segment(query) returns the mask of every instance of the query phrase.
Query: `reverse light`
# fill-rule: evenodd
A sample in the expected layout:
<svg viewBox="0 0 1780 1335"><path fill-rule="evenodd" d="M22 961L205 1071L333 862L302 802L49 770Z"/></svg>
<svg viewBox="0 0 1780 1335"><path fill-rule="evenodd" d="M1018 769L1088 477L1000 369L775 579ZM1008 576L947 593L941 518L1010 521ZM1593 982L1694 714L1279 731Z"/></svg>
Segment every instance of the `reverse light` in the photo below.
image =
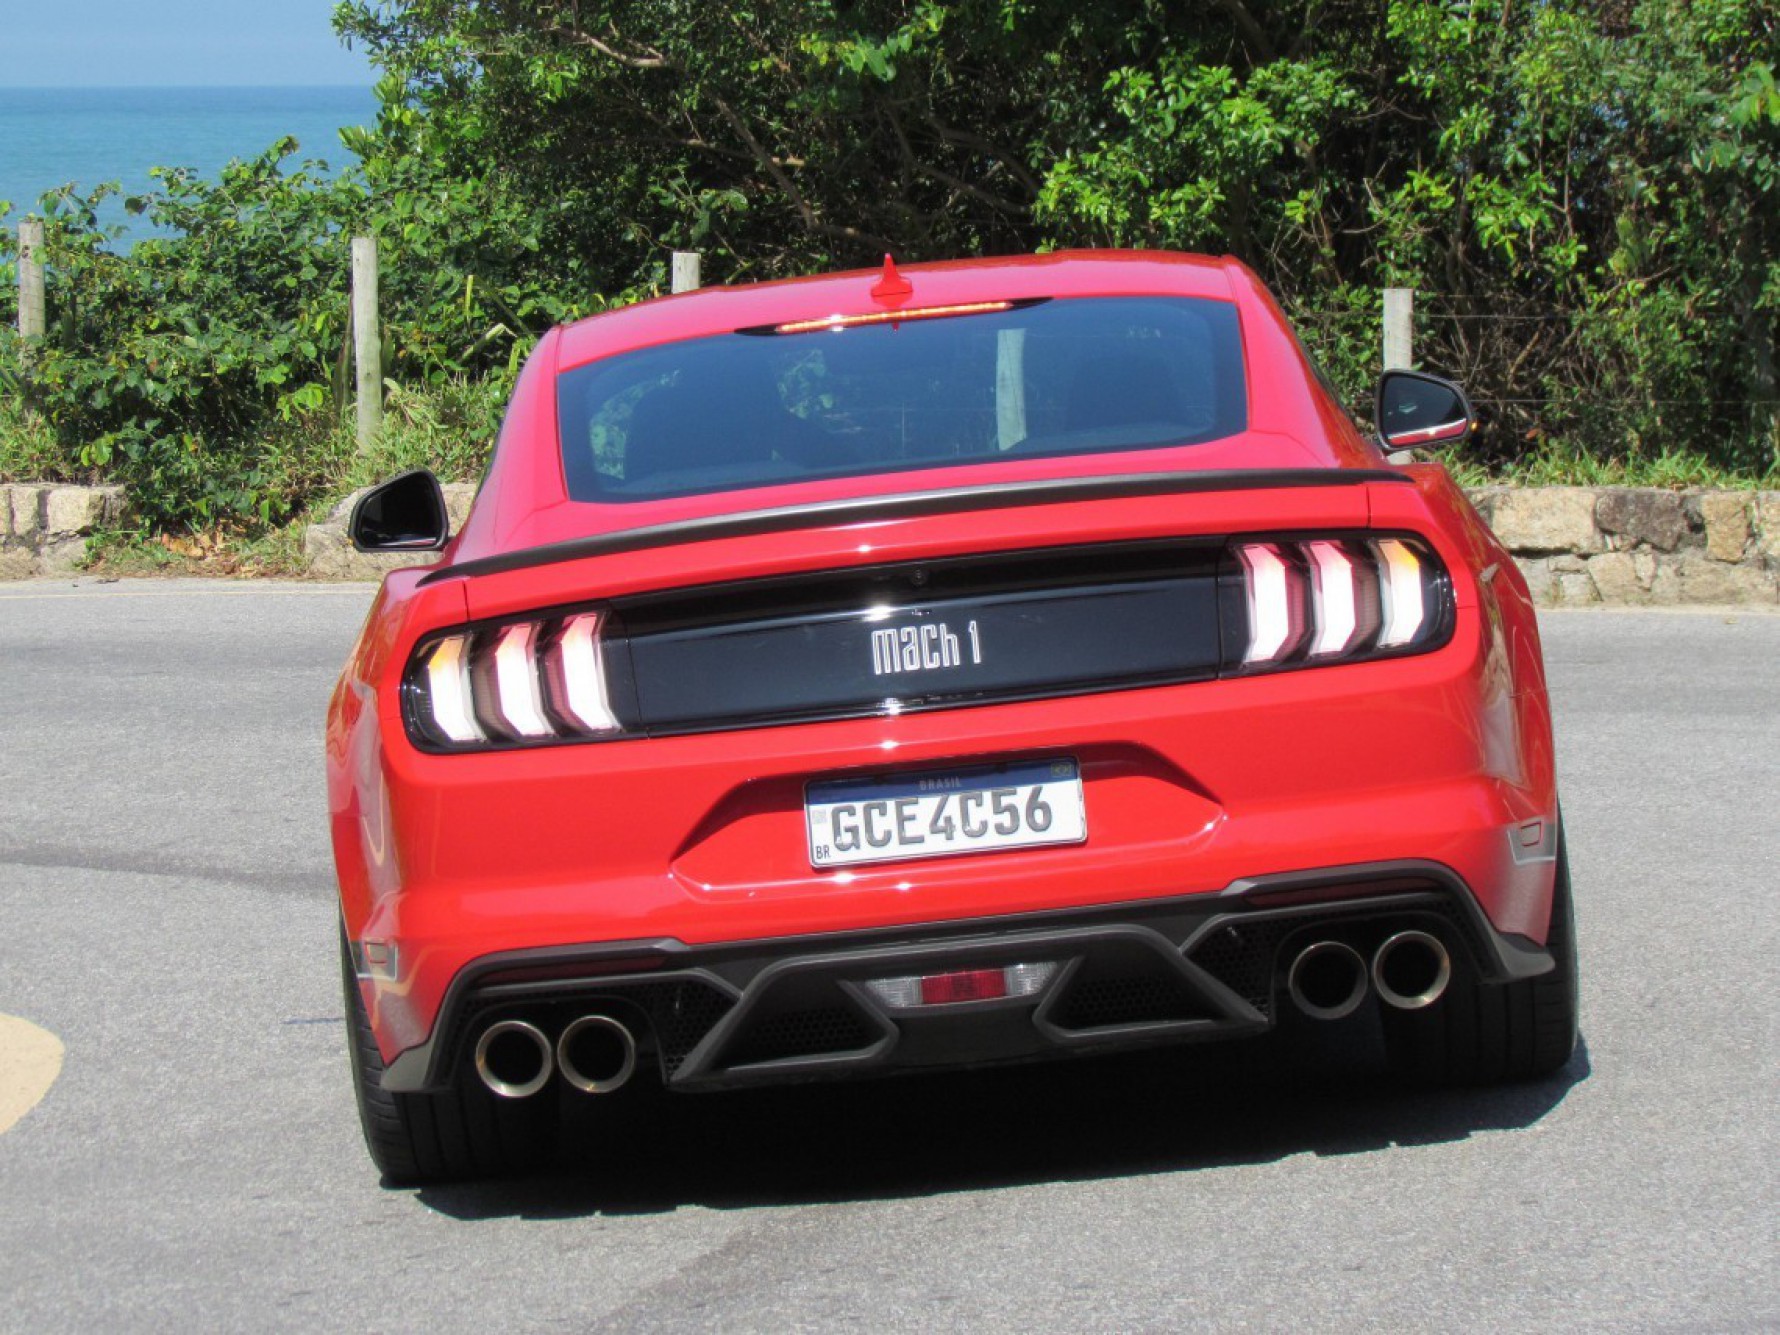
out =
<svg viewBox="0 0 1780 1335"><path fill-rule="evenodd" d="M1236 571L1226 582L1226 663L1244 671L1348 661L1433 648L1450 627L1451 594L1447 573L1427 546L1411 538L1332 538L1233 543Z"/></svg>
<svg viewBox="0 0 1780 1335"><path fill-rule="evenodd" d="M893 1010L1032 996L1042 992L1058 969L1055 961L922 975L901 976L867 981L865 985L880 1001Z"/></svg>
<svg viewBox="0 0 1780 1335"><path fill-rule="evenodd" d="M582 612L564 617L522 621L485 629L454 632L424 643L414 656L403 683L404 714L411 738L426 750L471 750L516 743L579 740L620 734L623 729L611 705L600 640L603 618L598 612Z"/></svg>

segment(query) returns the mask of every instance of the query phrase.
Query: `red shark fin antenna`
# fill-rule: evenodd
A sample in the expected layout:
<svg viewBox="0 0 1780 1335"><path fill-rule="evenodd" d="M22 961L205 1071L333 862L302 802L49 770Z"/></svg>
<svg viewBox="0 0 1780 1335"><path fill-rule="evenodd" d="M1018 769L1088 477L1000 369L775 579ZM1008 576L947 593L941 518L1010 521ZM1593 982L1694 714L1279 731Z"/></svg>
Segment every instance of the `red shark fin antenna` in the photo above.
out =
<svg viewBox="0 0 1780 1335"><path fill-rule="evenodd" d="M892 255L886 252L882 274L870 290L871 297L881 302L895 302L907 299L913 292L912 284L900 275Z"/></svg>

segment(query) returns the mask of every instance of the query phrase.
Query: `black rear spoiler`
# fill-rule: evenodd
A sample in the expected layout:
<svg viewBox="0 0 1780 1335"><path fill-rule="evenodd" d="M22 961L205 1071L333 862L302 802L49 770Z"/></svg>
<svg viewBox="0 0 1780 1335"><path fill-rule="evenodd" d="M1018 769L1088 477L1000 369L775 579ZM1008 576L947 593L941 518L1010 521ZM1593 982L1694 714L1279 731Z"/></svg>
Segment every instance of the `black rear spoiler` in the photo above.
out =
<svg viewBox="0 0 1780 1335"><path fill-rule="evenodd" d="M600 556L641 551L686 543L751 536L860 522L925 517L971 511L1160 495L1243 490L1294 489L1410 482L1406 473L1373 469L1313 468L1157 472L975 485L943 489L848 498L708 516L610 532L472 560L432 570L419 582L423 585L450 578L493 574Z"/></svg>

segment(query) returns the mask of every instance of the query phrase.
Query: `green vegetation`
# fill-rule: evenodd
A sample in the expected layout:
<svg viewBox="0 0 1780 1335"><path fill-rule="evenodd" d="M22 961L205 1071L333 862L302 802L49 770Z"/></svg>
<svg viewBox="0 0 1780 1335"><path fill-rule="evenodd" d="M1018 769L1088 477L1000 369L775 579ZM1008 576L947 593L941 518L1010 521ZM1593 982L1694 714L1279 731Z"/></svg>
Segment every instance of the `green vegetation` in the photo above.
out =
<svg viewBox="0 0 1780 1335"><path fill-rule="evenodd" d="M209 182L168 170L154 193L128 203L166 230L119 256L93 220L94 196L49 198L51 332L27 369L16 340L0 334L0 476L107 477L132 484L142 521L156 532L262 532L386 468L424 459L454 477L478 472L517 364L549 324L661 290L670 248L703 249L707 281L746 281L850 265L1085 245L1232 251L1262 273L1344 394L1362 403L1377 365L1380 287L1416 288L1418 362L1466 381L1489 420L1459 466L1468 478L1685 483L1772 478L1780 453L1775 337L1780 310L1780 18L1766 0L1210 0L1170 4L1044 0L798 0L754 9L653 0L347 0L335 23L385 71L379 124L346 136L360 162L336 177L298 165L287 142ZM349 440L348 235L380 237L391 426L370 459ZM13 324L11 240L0 242L0 320Z"/></svg>
<svg viewBox="0 0 1780 1335"><path fill-rule="evenodd" d="M531 342L553 322L603 307L598 297L571 306L521 260L535 244L515 210L494 208L471 184L423 174L414 160L383 161L333 179L289 161L294 146L286 141L256 160L233 164L211 183L178 171L158 171L159 191L124 203L166 230L120 255L94 217L108 186L84 197L63 193L45 199L51 271L50 331L42 345L27 351L10 331L0 334L0 475L129 483L139 519L155 529L261 528L281 523L311 500L362 482L371 466L423 458L448 476L475 476L486 460L510 382ZM389 428L369 457L360 457L352 442L348 237L366 229L380 236ZM8 248L0 274L13 298L15 257Z"/></svg>
<svg viewBox="0 0 1780 1335"><path fill-rule="evenodd" d="M39 415L26 409L17 397L9 394L0 398L0 480L61 479L64 471L65 455L48 423Z"/></svg>
<svg viewBox="0 0 1780 1335"><path fill-rule="evenodd" d="M1653 455L1625 454L1598 456L1548 443L1505 464L1486 464L1465 456L1446 460L1457 481L1468 488L1503 483L1530 486L1576 485L1682 489L1780 489L1780 470L1771 469L1765 473L1727 468L1701 453L1670 450Z"/></svg>

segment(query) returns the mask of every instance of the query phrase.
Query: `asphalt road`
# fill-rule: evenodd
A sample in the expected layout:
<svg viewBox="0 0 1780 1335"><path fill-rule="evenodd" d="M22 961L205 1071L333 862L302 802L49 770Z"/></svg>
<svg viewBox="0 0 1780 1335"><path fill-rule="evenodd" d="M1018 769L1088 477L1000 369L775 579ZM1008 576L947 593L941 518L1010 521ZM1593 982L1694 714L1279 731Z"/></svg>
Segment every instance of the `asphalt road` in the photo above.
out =
<svg viewBox="0 0 1780 1335"><path fill-rule="evenodd" d="M1582 948L1585 1047L1557 1080L1482 1093L1405 1093L1382 1080L1364 1029L1250 1052L1229 1048L978 1075L612 1105L553 1179L416 1191L382 1189L360 1145L344 1056L318 732L328 689L369 600L363 587L151 583L0 585L0 1010L60 1039L62 1070L40 1103L0 1137L0 1328L684 1329L1772 1329L1780 1324L1780 892L1780 616L1571 612L1546 623Z"/></svg>

